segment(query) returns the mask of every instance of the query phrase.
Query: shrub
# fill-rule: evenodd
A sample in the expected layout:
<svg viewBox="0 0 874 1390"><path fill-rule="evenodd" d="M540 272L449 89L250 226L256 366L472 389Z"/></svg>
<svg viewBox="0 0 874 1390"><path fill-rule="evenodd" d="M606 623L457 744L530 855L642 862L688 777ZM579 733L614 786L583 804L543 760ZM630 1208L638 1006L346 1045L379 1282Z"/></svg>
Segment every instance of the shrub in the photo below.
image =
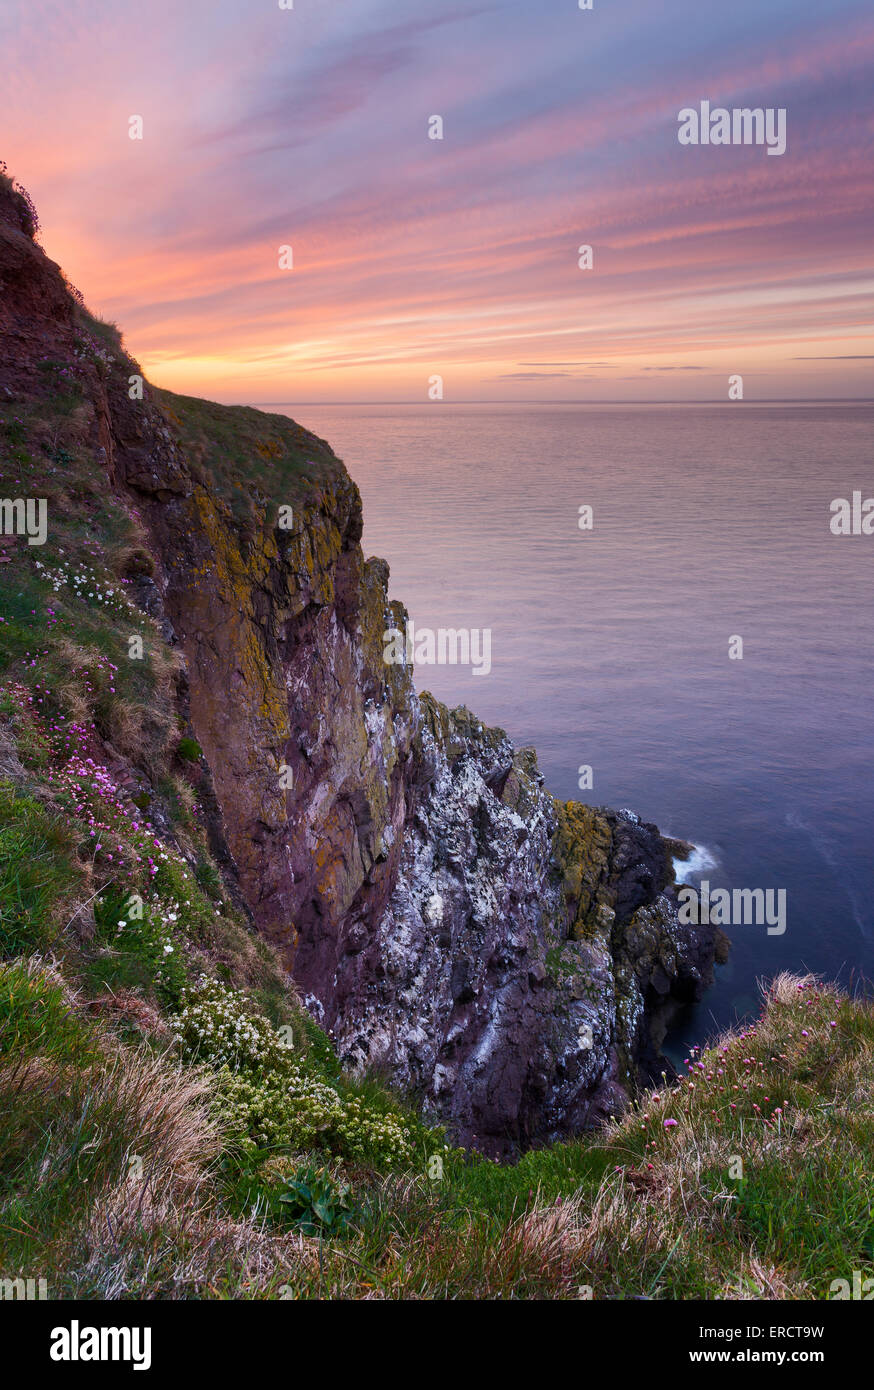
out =
<svg viewBox="0 0 874 1390"><path fill-rule="evenodd" d="M208 1062L216 1068L226 1066L234 1071L245 1070L261 1071L266 1068L284 1069L287 1061L285 1051L276 1032L263 1016L250 1014L242 1007L240 996L219 981L203 978L183 997L181 1010L170 1020L185 1058L191 1060Z"/></svg>
<svg viewBox="0 0 874 1390"><path fill-rule="evenodd" d="M343 1098L335 1088L308 1074L298 1065L290 1065L287 1071L254 1077L223 1069L219 1077L218 1097L222 1118L243 1149L251 1152L257 1148L298 1150L315 1149L353 1159L369 1160L382 1166L392 1167L410 1162L414 1152L410 1130L400 1116L380 1113L359 1097Z"/></svg>
<svg viewBox="0 0 874 1390"><path fill-rule="evenodd" d="M218 1071L217 1102L223 1118L242 1148L251 1153L255 1148L319 1149L353 1158L368 1158L391 1166L408 1161L414 1152L412 1129L402 1115L385 1113L359 1095L344 1096L320 1077L311 1074L263 1016L245 1011L239 995L217 980L202 979L185 997L181 1010L171 1021L184 1058L212 1064Z"/></svg>

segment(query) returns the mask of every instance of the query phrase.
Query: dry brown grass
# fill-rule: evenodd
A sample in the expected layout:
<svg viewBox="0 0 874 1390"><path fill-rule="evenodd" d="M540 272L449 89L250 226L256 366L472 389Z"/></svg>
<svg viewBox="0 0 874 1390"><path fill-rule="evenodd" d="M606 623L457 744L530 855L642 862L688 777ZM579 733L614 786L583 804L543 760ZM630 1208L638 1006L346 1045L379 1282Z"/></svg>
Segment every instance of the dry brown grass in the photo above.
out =
<svg viewBox="0 0 874 1390"><path fill-rule="evenodd" d="M296 1288L310 1285L318 1268L318 1245L295 1233L269 1234L257 1219L230 1219L218 1200L214 1166L226 1139L211 1100L211 1075L206 1069L182 1066L148 1048L124 1046L102 1027L97 1033L104 1054L87 1067L69 1065L62 1059L40 1055L15 1061L0 1071L0 1094L23 1157L29 1149L34 1157L46 1231L34 1256L64 1279L54 1296L119 1297L279 1296L283 1279ZM22 963L28 975L60 988L73 1016L83 1007L52 961L34 959ZM139 1010L142 1000L115 996L115 1003Z"/></svg>
<svg viewBox="0 0 874 1390"><path fill-rule="evenodd" d="M525 1258L538 1258L548 1265L560 1263L569 1257L578 1258L586 1249L590 1223L583 1215L581 1194L576 1193L567 1198L544 1204L538 1195L531 1209L520 1217L508 1230L509 1240L516 1244Z"/></svg>
<svg viewBox="0 0 874 1390"><path fill-rule="evenodd" d="M144 1036L158 1042L169 1043L172 1039L172 1030L156 1006L132 989L121 989L114 991L108 989L87 1002L87 1012L105 1019L125 1022L139 1030Z"/></svg>
<svg viewBox="0 0 874 1390"><path fill-rule="evenodd" d="M0 781L9 781L16 785L22 785L26 780L26 772L18 756L16 739L7 721L0 718Z"/></svg>
<svg viewBox="0 0 874 1390"><path fill-rule="evenodd" d="M151 780L157 780L168 767L177 732L175 716L175 688L183 658L159 637L155 628L153 639L145 638L154 686L147 702L135 701L116 693L108 710L108 725L105 732L113 751L147 773ZM54 638L63 667L68 674L57 681L57 693L75 723L90 723L94 716L93 700L86 692L80 674L87 669L94 669L102 658L96 647L75 642L68 636L60 634ZM152 629L151 621L144 613L138 620L141 628Z"/></svg>

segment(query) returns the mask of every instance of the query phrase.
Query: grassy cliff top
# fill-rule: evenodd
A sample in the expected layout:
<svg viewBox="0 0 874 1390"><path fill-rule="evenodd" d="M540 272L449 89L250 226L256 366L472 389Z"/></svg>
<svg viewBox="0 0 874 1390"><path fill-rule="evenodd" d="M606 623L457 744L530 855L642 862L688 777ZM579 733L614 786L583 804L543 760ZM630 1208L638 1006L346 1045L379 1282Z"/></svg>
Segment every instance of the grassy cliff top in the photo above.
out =
<svg viewBox="0 0 874 1390"><path fill-rule="evenodd" d="M164 411L192 468L211 483L212 490L229 500L241 489L253 490L272 502L295 501L315 484L334 481L346 471L328 444L285 415L265 413L252 407L223 405L152 387L152 395Z"/></svg>

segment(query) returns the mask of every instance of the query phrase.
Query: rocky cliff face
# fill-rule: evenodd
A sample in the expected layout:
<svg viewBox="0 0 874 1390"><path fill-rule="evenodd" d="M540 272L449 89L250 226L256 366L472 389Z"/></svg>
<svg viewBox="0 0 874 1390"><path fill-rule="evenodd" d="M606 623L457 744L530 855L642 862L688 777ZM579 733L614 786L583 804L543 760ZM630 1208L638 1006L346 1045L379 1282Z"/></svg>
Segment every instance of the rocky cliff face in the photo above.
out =
<svg viewBox="0 0 874 1390"><path fill-rule="evenodd" d="M39 360L69 362L81 389L78 426L149 537L155 572L138 580L139 599L186 658L181 697L210 769L215 794L214 829L228 870L258 929L279 944L310 1009L332 1035L347 1065L377 1067L449 1123L457 1138L499 1155L588 1126L622 1105L634 1082L659 1068L658 1049L673 1011L709 984L717 944L712 929L678 924L668 844L636 815L556 802L544 787L532 751L515 749L504 733L415 691L410 670L383 661L383 632L403 622L403 611L387 597L388 566L362 554L360 494L327 445L287 419L197 402L136 386L137 365L120 352L82 353L82 312L57 269L34 244L15 195L0 187L0 401L48 390Z"/></svg>

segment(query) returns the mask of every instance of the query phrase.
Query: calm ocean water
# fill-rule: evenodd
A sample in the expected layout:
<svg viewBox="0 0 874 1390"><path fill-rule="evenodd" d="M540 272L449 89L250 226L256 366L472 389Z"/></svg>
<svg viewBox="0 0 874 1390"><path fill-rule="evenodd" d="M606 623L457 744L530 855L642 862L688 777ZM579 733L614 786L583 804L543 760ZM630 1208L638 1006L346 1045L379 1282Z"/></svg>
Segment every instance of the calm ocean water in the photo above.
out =
<svg viewBox="0 0 874 1390"><path fill-rule="evenodd" d="M874 806L872 692L874 661L874 537L831 535L828 508L832 498L874 495L874 405L697 406L435 405L278 407L330 442L357 482L364 498L365 550L390 561L392 596L404 600L417 627L491 628L493 670L485 677L458 666L419 668L416 682L450 704L466 703L518 742L535 744L548 786L557 796L633 809L668 833L691 840L713 860L705 875L713 887L786 889L786 934L768 937L764 926L733 926L731 958L702 1004L675 1035L671 1052L756 1009L756 978L784 968L816 971L849 984L874 975ZM583 503L594 507L594 530L580 531L577 512ZM743 636L744 660L728 660L729 637ZM578 790L578 767L593 766L593 790Z"/></svg>

